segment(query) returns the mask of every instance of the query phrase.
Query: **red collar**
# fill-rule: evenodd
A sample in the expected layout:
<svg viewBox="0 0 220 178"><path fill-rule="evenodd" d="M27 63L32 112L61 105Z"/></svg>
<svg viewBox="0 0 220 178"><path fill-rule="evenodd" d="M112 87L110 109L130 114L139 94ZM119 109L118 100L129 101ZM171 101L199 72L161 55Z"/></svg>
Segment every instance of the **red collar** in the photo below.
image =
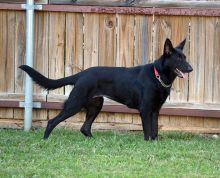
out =
<svg viewBox="0 0 220 178"><path fill-rule="evenodd" d="M160 76L155 66L154 67L154 73L156 77L157 78L161 77Z"/></svg>
<svg viewBox="0 0 220 178"><path fill-rule="evenodd" d="M170 84L168 85L164 83L160 77L159 73L154 65L154 72L155 76L161 84L163 87L167 88L171 87L172 84Z"/></svg>

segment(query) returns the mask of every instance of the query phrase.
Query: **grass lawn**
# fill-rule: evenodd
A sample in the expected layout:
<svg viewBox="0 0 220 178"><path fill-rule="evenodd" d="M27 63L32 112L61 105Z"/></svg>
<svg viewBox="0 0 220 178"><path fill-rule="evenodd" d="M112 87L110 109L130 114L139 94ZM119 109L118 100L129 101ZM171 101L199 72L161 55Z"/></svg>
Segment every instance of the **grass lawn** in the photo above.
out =
<svg viewBox="0 0 220 178"><path fill-rule="evenodd" d="M209 136L194 135L190 133L168 132L161 132L158 141L151 141L147 142L143 140L142 132L118 132L110 131L106 132L94 131L94 138L90 139L86 139L79 131L60 129L55 129L48 141L42 140L44 129L37 129L30 132L25 132L21 130L4 129L0 129L0 178L13 177L17 178L22 177L37 177L41 178L58 177L82 177L84 178L89 177L93 178L100 177L117 177L115 178L126 177L136 178L143 177L187 177L220 177L220 139L216 139Z"/></svg>

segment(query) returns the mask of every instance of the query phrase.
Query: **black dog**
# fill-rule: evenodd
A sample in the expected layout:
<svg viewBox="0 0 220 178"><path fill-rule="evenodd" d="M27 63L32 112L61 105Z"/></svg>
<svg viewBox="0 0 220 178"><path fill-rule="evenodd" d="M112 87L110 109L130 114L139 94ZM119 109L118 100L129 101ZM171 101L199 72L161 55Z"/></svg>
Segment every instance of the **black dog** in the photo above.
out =
<svg viewBox="0 0 220 178"><path fill-rule="evenodd" d="M162 56L153 63L141 66L128 68L120 67L93 67L71 76L55 80L49 79L45 77L30 67L23 65L19 67L26 72L36 83L48 90L55 89L67 85L75 85L64 105L63 110L54 118L48 121L47 127L45 131L44 138L47 139L54 128L61 122L79 112L83 109L82 108L86 109L86 119L80 131L86 136L91 137L91 128L92 124L102 107L103 103L103 96L105 96L129 107L139 110L142 122L145 140L154 139L158 136L158 115L161 107L170 93L171 86L176 76L183 78L185 78L185 75L193 70L192 68L186 60L186 56L182 52L183 48L185 44L185 40L179 44L175 49L170 40L166 39L164 46L164 52Z"/></svg>

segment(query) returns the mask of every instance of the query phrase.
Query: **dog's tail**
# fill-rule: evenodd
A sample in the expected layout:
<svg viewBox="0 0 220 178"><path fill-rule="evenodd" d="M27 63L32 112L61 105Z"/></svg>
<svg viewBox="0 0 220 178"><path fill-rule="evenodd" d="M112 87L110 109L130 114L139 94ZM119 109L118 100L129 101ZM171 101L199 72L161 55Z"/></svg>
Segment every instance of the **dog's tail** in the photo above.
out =
<svg viewBox="0 0 220 178"><path fill-rule="evenodd" d="M77 75L78 74L63 78L61 78L56 80L50 79L44 76L37 71L30 67L26 65L21 65L19 68L26 72L33 80L34 81L38 84L44 88L48 90L51 90L59 88L66 85L74 85L76 82L79 76Z"/></svg>

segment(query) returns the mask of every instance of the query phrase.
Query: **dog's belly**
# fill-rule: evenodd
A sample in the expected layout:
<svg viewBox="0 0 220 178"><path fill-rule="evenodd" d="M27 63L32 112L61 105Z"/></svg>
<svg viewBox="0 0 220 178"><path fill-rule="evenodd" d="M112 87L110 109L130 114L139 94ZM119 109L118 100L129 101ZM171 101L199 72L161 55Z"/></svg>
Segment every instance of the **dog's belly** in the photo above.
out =
<svg viewBox="0 0 220 178"><path fill-rule="evenodd" d="M117 102L121 104L123 104L130 108L137 109L139 108L139 97L138 97L135 95L129 95L125 96L124 94L123 96L111 95L98 93L94 95L93 98L98 97L105 97L112 100Z"/></svg>
<svg viewBox="0 0 220 178"><path fill-rule="evenodd" d="M131 100L123 100L119 98L109 96L103 95L96 95L94 96L93 97L93 98L98 97L105 97L109 99L119 103L125 105L130 108L137 109L139 108L139 104L136 100L136 102Z"/></svg>

